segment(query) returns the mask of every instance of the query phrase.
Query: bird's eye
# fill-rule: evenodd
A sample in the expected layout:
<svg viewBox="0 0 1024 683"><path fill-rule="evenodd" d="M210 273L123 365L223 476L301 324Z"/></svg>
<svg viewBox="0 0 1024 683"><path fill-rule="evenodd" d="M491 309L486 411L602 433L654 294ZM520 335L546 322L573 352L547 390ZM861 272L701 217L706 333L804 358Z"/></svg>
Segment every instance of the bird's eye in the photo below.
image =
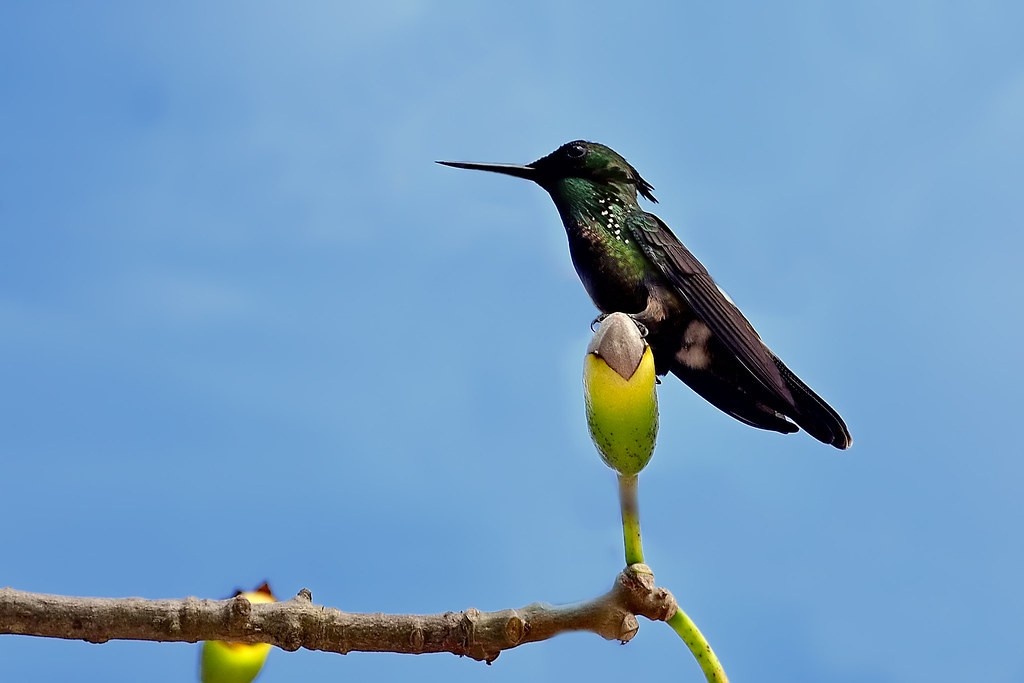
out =
<svg viewBox="0 0 1024 683"><path fill-rule="evenodd" d="M581 145L575 144L568 147L567 152L567 157L574 159L580 159L584 157L586 153L586 148Z"/></svg>

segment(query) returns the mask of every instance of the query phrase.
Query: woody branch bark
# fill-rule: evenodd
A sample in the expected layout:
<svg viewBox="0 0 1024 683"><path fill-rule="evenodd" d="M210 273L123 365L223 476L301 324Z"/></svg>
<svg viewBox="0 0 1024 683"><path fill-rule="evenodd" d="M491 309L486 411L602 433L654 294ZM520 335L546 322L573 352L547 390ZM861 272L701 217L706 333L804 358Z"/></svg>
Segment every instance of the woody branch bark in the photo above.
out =
<svg viewBox="0 0 1024 683"><path fill-rule="evenodd" d="M536 603L520 608L483 613L475 609L431 615L399 615L350 613L314 604L307 588L288 601L254 605L241 596L221 601L192 598L180 600L152 600L136 598L86 598L30 593L7 588L0 589L0 633L83 640L97 644L112 640L138 640L167 642L196 642L206 640L268 643L291 652L301 648L345 654L352 651L410 653L449 652L490 663L503 651L526 643L541 641L566 631L590 631L610 640L629 641L638 630L637 616L663 621L672 617L678 607L669 591L656 587L650 569L640 564L627 567L617 578L612 589L598 598L573 605L558 606Z"/></svg>

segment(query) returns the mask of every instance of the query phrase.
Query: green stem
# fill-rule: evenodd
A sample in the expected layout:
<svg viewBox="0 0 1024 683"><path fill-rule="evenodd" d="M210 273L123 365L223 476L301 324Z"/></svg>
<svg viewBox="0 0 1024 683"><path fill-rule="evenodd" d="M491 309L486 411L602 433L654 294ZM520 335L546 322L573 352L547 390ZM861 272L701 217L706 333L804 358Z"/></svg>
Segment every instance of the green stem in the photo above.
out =
<svg viewBox="0 0 1024 683"><path fill-rule="evenodd" d="M708 683L728 683L728 679L721 664L705 638L691 619L677 605L677 611L667 622L686 644L702 669Z"/></svg>
<svg viewBox="0 0 1024 683"><path fill-rule="evenodd" d="M624 539L625 557L627 566L644 562L639 521L638 500L638 475L618 475L620 502Z"/></svg>
<svg viewBox="0 0 1024 683"><path fill-rule="evenodd" d="M685 643L697 661L703 672L708 683L728 683L728 679L720 662L701 632L684 611L677 606L676 613L666 621ZM638 496L638 475L619 475L619 489L626 562L627 566L644 562L639 521Z"/></svg>

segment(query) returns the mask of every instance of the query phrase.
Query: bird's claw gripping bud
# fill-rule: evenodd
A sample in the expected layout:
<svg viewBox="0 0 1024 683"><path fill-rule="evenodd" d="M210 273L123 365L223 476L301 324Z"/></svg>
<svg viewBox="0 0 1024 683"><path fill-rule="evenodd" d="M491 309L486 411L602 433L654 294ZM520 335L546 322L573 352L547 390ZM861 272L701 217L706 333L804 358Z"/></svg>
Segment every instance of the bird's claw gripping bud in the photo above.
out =
<svg viewBox="0 0 1024 683"><path fill-rule="evenodd" d="M634 322L638 329L641 337L645 339L648 337L649 333L648 327L643 323L633 314L628 314L628 317ZM592 321L590 327L592 332L596 332L598 327L613 314L602 313Z"/></svg>

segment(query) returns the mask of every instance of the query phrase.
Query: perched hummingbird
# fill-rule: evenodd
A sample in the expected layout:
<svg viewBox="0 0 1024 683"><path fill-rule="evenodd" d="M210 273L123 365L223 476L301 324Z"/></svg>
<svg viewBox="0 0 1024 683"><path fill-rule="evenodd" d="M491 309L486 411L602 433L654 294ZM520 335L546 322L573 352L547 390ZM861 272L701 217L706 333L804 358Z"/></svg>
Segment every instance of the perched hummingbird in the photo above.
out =
<svg viewBox="0 0 1024 683"><path fill-rule="evenodd" d="M647 328L658 375L672 372L710 403L743 423L763 429L792 434L802 428L822 442L844 450L853 443L843 418L771 353L747 319L661 219L638 206L637 193L654 203L653 188L622 156L603 144L574 140L529 165L475 163L442 161L437 163L458 168L491 171L534 181L550 194L563 221L574 267L595 306L605 314L625 312Z"/></svg>

